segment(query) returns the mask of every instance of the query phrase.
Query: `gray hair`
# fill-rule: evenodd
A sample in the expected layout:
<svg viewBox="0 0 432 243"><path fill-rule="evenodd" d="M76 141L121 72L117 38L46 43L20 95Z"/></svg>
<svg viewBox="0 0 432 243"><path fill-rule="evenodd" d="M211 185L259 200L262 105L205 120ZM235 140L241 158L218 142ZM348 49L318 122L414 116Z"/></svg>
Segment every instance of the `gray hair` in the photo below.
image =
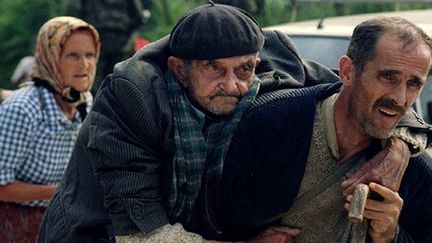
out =
<svg viewBox="0 0 432 243"><path fill-rule="evenodd" d="M432 53L432 40L420 27L401 17L379 17L370 20L364 21L355 28L347 51L347 56L351 58L356 68L356 75L359 76L363 71L365 64L374 58L376 53L376 47L379 39L385 34L390 33L397 37L406 46L410 44L424 42Z"/></svg>

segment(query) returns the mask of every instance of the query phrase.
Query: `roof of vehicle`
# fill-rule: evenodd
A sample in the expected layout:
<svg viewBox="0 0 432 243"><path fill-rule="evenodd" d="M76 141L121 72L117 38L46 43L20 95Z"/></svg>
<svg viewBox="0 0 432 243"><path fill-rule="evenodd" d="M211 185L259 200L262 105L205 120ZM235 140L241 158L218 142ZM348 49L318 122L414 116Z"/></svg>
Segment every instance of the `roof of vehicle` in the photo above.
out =
<svg viewBox="0 0 432 243"><path fill-rule="evenodd" d="M430 35L432 35L432 9L424 9L420 10L400 11L375 13L352 15L325 18L324 20L318 19L295 22L285 24L270 26L265 29L281 30L282 31L289 34L304 35L320 35L340 37L350 37L355 26L364 21L379 16L400 16L416 24L423 29ZM321 28L317 28L322 20Z"/></svg>

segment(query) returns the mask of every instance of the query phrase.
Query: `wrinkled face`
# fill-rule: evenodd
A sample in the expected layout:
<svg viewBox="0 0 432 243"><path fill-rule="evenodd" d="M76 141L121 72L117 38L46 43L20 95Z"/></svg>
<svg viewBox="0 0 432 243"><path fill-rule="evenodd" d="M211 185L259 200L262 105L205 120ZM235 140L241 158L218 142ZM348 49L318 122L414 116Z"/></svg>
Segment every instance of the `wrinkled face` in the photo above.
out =
<svg viewBox="0 0 432 243"><path fill-rule="evenodd" d="M96 57L96 50L93 37L88 30L79 30L72 33L65 43L60 57L59 66L59 71L64 83L66 87L70 86L79 91L88 91L93 84L95 75L97 62Z"/></svg>
<svg viewBox="0 0 432 243"><path fill-rule="evenodd" d="M431 54L429 48L423 43L412 44L404 47L402 43L394 36L386 34L378 41L376 54L375 58L366 64L363 71L360 76L353 77L354 82L350 84L351 94L348 104L348 111L351 117L355 127L359 128L364 134L378 139L388 138L404 113L413 105L425 83L431 63Z"/></svg>
<svg viewBox="0 0 432 243"><path fill-rule="evenodd" d="M238 105L242 97L247 93L253 82L255 76L254 72L256 67L260 60L255 53L250 55L239 56L221 59L200 61L202 60L192 60L190 65L183 65L184 79L181 81L183 86L188 90L189 96L196 104L208 112L215 115L222 116L231 114Z"/></svg>

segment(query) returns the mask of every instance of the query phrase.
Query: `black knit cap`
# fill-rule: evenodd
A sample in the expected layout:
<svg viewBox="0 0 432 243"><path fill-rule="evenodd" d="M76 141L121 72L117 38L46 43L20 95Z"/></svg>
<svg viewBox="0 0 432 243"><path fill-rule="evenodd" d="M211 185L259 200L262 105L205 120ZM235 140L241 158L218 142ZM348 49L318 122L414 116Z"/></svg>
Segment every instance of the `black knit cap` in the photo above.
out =
<svg viewBox="0 0 432 243"><path fill-rule="evenodd" d="M169 46L173 55L182 59L197 60L209 60L251 54L260 51L264 43L264 39L262 31L255 19L246 12L238 8L226 5L216 4L210 1L210 4L199 7L192 10L182 17L174 27L170 35Z"/></svg>

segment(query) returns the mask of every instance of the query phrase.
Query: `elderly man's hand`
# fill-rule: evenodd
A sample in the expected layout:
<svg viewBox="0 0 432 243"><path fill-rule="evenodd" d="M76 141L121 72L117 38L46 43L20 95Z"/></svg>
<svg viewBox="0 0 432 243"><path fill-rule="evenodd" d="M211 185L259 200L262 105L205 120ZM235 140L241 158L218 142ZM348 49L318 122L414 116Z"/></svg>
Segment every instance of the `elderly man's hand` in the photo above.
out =
<svg viewBox="0 0 432 243"><path fill-rule="evenodd" d="M398 190L404 173L409 161L410 152L407 144L398 138L393 137L387 140L387 146L380 152L367 162L357 171L341 184L344 189L344 195L351 195L353 192L357 184L362 183L368 184L370 182L376 182L394 191Z"/></svg>
<svg viewBox="0 0 432 243"><path fill-rule="evenodd" d="M294 228L292 228L288 226L272 226L260 233L256 238L249 241L246 243L294 243L294 237L300 234L300 229Z"/></svg>
<svg viewBox="0 0 432 243"><path fill-rule="evenodd" d="M374 243L389 242L395 239L397 232L397 225L398 221L402 208L403 204L403 200L398 193L391 190L390 189L375 183L370 183L369 188L374 192L381 196L384 199L381 201L374 200L372 199L368 199L365 206L363 217L370 220L369 227L369 233ZM351 203L352 195L351 195L347 197L347 201ZM349 211L349 203L345 203L345 208Z"/></svg>
<svg viewBox="0 0 432 243"><path fill-rule="evenodd" d="M272 226L261 232L258 236L251 240L245 242L241 241L231 242L232 243L294 243L294 237L300 234L300 229L294 228L287 226ZM228 243L230 242L211 241L207 240L203 240L203 243Z"/></svg>

